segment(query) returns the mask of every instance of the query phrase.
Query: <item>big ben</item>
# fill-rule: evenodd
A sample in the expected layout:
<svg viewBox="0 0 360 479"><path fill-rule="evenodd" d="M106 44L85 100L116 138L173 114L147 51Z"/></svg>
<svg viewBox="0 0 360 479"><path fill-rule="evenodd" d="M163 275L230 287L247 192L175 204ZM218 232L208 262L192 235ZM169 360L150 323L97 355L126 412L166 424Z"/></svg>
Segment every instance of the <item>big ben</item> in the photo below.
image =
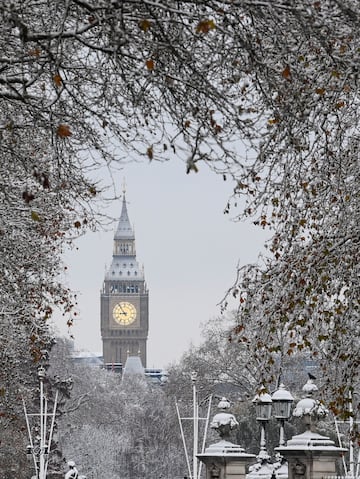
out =
<svg viewBox="0 0 360 479"><path fill-rule="evenodd" d="M114 235L112 260L110 268L106 271L101 294L101 331L103 347L103 356L105 365L120 364L124 365L128 356L140 356L143 367L146 367L146 345L148 333L149 316L148 299L148 291L145 281L143 269L139 266L136 256L135 237L134 232L129 220L124 187L121 213L117 228Z"/></svg>

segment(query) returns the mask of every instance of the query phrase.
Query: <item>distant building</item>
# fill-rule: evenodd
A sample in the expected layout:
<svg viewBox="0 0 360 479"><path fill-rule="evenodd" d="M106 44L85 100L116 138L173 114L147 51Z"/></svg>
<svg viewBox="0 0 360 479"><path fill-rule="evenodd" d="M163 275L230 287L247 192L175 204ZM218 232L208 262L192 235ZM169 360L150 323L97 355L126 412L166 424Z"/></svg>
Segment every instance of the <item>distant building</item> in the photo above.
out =
<svg viewBox="0 0 360 479"><path fill-rule="evenodd" d="M168 374L166 370L161 368L145 368L145 377L153 383L162 385L166 383L168 376Z"/></svg>
<svg viewBox="0 0 360 479"><path fill-rule="evenodd" d="M162 368L144 368L142 364L140 356L129 356L126 361L124 366L120 363L111 363L103 364L102 367L109 371L115 372L121 374L123 378L128 378L134 376L142 376L146 379L155 384L163 385L167 380L168 375L166 370Z"/></svg>
<svg viewBox="0 0 360 479"><path fill-rule="evenodd" d="M92 352L86 351L76 351L74 350L71 355L71 358L75 364L84 364L98 367L102 365L103 363L103 358L101 353Z"/></svg>
<svg viewBox="0 0 360 479"><path fill-rule="evenodd" d="M124 367L122 376L124 380L125 379L132 376L140 376L144 377L145 373L145 370L141 362L141 361L140 357L136 356L131 356L129 357L128 357Z"/></svg>
<svg viewBox="0 0 360 479"><path fill-rule="evenodd" d="M122 374L123 370L123 364L121 363L102 363L101 367L106 370Z"/></svg>
<svg viewBox="0 0 360 479"><path fill-rule="evenodd" d="M128 215L124 188L121 214L114 238L112 261L110 267L106 272L101 293L101 332L103 348L103 358L106 369L121 371L128 357L140 357L142 366L146 367L147 359L147 352L146 348L149 324L149 293L145 281L143 269L139 265L136 257L135 236Z"/></svg>
<svg viewBox="0 0 360 479"><path fill-rule="evenodd" d="M129 356L126 361L122 374L123 380L135 376L139 376L143 377L147 380L155 384L161 385L165 383L167 379L167 373L164 369L160 368L144 368L141 362L140 357L133 356Z"/></svg>

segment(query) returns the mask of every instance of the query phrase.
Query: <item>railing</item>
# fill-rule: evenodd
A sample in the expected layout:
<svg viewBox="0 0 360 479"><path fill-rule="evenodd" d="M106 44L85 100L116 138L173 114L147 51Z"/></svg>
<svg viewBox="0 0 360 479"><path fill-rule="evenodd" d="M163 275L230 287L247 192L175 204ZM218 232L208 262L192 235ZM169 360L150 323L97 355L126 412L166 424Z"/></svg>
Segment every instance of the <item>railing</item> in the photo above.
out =
<svg viewBox="0 0 360 479"><path fill-rule="evenodd" d="M360 479L360 476L356 475L337 475L333 476L324 476L323 479Z"/></svg>

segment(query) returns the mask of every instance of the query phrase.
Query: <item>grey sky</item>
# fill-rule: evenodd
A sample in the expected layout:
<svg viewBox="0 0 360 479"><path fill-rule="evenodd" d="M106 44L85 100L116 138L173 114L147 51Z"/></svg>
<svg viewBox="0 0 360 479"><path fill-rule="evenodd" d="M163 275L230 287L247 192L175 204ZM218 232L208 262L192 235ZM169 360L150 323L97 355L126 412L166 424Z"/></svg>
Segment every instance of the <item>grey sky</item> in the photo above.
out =
<svg viewBox="0 0 360 479"><path fill-rule="evenodd" d="M200 325L209 319L220 315L219 302L234 280L238 261L242 264L255 261L264 241L265 236L261 229L250 224L235 223L223 212L228 198L232 192L233 184L212 172L204 165L200 166L199 173L186 175L184 165L178 161L168 163L130 164L114 176L121 192L122 178L126 178L126 195L130 220L135 228L137 259L145 267L145 276L149 289L150 314L149 319L148 366L161 367L179 359L192 342L198 344L201 330ZM69 268L68 285L78 291L79 318L72 330L77 348L101 352L100 317L100 290L104 276L105 266L111 262L114 226L112 231L87 234L77 242L78 249L67 254L65 260ZM119 218L121 210L121 200L111 204L106 212ZM56 321L62 332L66 331L61 319Z"/></svg>

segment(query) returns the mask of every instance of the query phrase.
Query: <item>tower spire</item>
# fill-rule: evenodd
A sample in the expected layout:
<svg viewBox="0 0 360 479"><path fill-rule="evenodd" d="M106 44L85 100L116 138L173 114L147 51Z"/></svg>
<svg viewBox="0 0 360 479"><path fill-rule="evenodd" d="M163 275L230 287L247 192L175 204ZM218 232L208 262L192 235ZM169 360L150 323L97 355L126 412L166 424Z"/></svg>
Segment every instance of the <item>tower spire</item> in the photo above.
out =
<svg viewBox="0 0 360 479"><path fill-rule="evenodd" d="M126 193L126 184L124 178L122 186L123 195L122 204L122 208L117 230L116 229L114 240L123 238L134 239L135 237L129 218L127 210Z"/></svg>

